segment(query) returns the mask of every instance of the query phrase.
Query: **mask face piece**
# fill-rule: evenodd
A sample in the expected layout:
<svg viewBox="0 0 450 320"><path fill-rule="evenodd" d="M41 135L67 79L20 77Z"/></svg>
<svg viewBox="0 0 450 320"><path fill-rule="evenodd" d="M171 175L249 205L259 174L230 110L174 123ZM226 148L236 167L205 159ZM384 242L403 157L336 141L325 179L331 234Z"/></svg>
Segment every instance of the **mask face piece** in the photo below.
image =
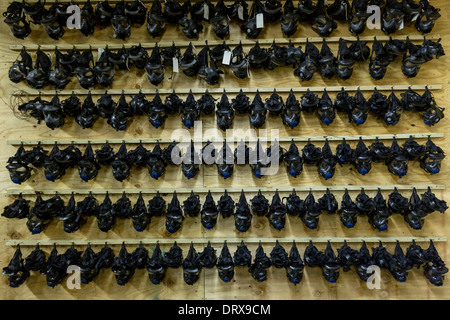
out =
<svg viewBox="0 0 450 320"><path fill-rule="evenodd" d="M305 58L298 66L294 71L294 75L299 77L301 81L307 81L311 80L314 74L317 70L319 65L320 53L317 47L313 44L307 40L305 48Z"/></svg>
<svg viewBox="0 0 450 320"><path fill-rule="evenodd" d="M229 29L230 19L228 15L228 8L223 1L218 1L218 2L211 13L207 14L213 16L209 20L213 27L213 32L218 38L223 39L229 35Z"/></svg>
<svg viewBox="0 0 450 320"><path fill-rule="evenodd" d="M364 32L369 15L367 12L368 0L358 0L352 3L350 11L350 15L348 21L348 25L349 31L353 34L358 35Z"/></svg>
<svg viewBox="0 0 450 320"><path fill-rule="evenodd" d="M114 273L117 284L123 286L129 282L133 276L135 272L136 267L134 263L135 262L133 258L132 253L128 253L124 242L119 254L115 259L111 267L112 272Z"/></svg>
<svg viewBox="0 0 450 320"><path fill-rule="evenodd" d="M148 153L146 161L148 168L149 173L152 178L155 179L159 179L165 172L167 165L167 163L163 156L163 151L160 147L158 142L152 151L152 152Z"/></svg>
<svg viewBox="0 0 450 320"><path fill-rule="evenodd" d="M193 127L195 122L199 120L200 118L200 110L197 102L194 97L192 93L192 91L190 91L188 97L187 97L185 102L181 104L180 110L181 112L181 119L183 124L189 129Z"/></svg>
<svg viewBox="0 0 450 320"><path fill-rule="evenodd" d="M330 242L328 242L327 246L324 253L324 261L322 266L322 273L324 277L328 282L333 283L337 282L337 281L339 277L340 264L338 259L335 254L334 251L331 246Z"/></svg>
<svg viewBox="0 0 450 320"><path fill-rule="evenodd" d="M242 43L240 42L238 46L235 47L232 51L232 53L230 63L230 68L233 72L235 76L241 79L244 79L248 77L248 75L249 63L247 58L247 54L243 52Z"/></svg>
<svg viewBox="0 0 450 320"><path fill-rule="evenodd" d="M445 157L444 151L439 147L435 145L433 141L429 138L426 144L425 149L425 154L419 158L420 163L420 167L426 172L433 175L439 173L441 169L441 163Z"/></svg>
<svg viewBox="0 0 450 320"><path fill-rule="evenodd" d="M252 219L252 213L251 215L249 204L248 204L243 191L241 191L241 194L238 202L236 205L236 209L234 217L235 219L235 225L236 229L240 232L244 232L248 230L250 228Z"/></svg>
<svg viewBox="0 0 450 320"><path fill-rule="evenodd" d="M27 162L23 159L23 155L25 151L22 144L16 152L14 156L9 158L7 162L6 169L8 170L11 181L16 184L20 184L28 179L31 175L32 168L30 168Z"/></svg>
<svg viewBox="0 0 450 320"><path fill-rule="evenodd" d="M182 209L179 200L178 200L176 192L174 192L173 197L171 201L168 205L168 206L166 214L166 230L170 233L175 233L181 228L184 217Z"/></svg>
<svg viewBox="0 0 450 320"><path fill-rule="evenodd" d="M303 277L303 275L304 265L296 245L295 241L294 241L290 250L288 260L285 267L286 273L286 275L289 281L295 285L299 284Z"/></svg>
<svg viewBox="0 0 450 320"><path fill-rule="evenodd" d="M426 33L430 33L434 27L435 23L435 21L441 17L441 14L439 13L440 9L433 7L429 2L422 0L420 2L420 6L421 8L420 13L415 23L415 26L418 31L424 34Z"/></svg>
<svg viewBox="0 0 450 320"><path fill-rule="evenodd" d="M258 42L257 40L255 44L249 51L248 56L249 64L251 69L257 69L266 68L269 60L267 49L259 47L259 42Z"/></svg>
<svg viewBox="0 0 450 320"><path fill-rule="evenodd" d="M323 0L319 0L316 6L316 15L313 21L312 22L312 29L320 36L325 38L326 37L330 36L333 31L337 28L337 25L335 21L330 17L328 15L325 9L325 5Z"/></svg>
<svg viewBox="0 0 450 320"><path fill-rule="evenodd" d="M338 208L338 203L335 196L330 192L329 188L327 188L326 192L322 197L318 199L318 205L322 211L324 211L328 213L329 214L333 214L337 212Z"/></svg>
<svg viewBox="0 0 450 320"><path fill-rule="evenodd" d="M397 141L394 137L391 148L391 157L387 159L385 163L388 167L389 172L401 178L402 177L407 174L408 164L408 157L406 151L398 145Z"/></svg>
<svg viewBox="0 0 450 320"><path fill-rule="evenodd" d="M191 217L196 217L200 213L201 207L199 196L194 194L192 190L191 193L189 197L183 202L183 210L185 215L189 215Z"/></svg>
<svg viewBox="0 0 450 320"><path fill-rule="evenodd" d="M321 158L317 164L318 170L319 175L325 179L326 180L330 179L334 176L336 164L338 163L338 159L336 154L335 156L332 152L327 139L326 139L323 147L321 153L322 157Z"/></svg>
<svg viewBox="0 0 450 320"><path fill-rule="evenodd" d="M95 104L92 99L92 97L90 91L89 91L87 96L84 101L82 106L81 111L76 117L75 120L79 126L80 125L83 129L86 128L92 128L94 124L98 117L98 113Z"/></svg>
<svg viewBox="0 0 450 320"><path fill-rule="evenodd" d="M105 197L105 198L101 204L100 203L99 210L97 216L97 224L100 230L104 232L108 232L115 224L116 220L116 218L113 214L113 207L112 202L110 199L108 192L107 193Z"/></svg>
<svg viewBox="0 0 450 320"><path fill-rule="evenodd" d="M165 71L164 66L162 63L161 55L159 49L159 48L155 43L155 46L145 66L145 71L146 69L148 79L153 85L157 86L163 81L164 77L164 73Z"/></svg>
<svg viewBox="0 0 450 320"><path fill-rule="evenodd" d="M195 20L191 19L188 18L187 14L183 14L185 15L178 21L178 25L181 27L183 32L186 37L190 39L194 39L198 38L199 33L203 30L203 26L202 23Z"/></svg>
<svg viewBox="0 0 450 320"><path fill-rule="evenodd" d="M337 57L337 74L339 78L343 80L347 80L352 76L354 63L355 63L354 56L350 48L348 47L346 41L341 38L339 41L339 47Z"/></svg>
<svg viewBox="0 0 450 320"><path fill-rule="evenodd" d="M300 117L301 109L299 101L296 98L294 94L292 88L286 102L286 104L284 110L283 108L282 117L283 124L291 128L292 129L298 126L300 122Z"/></svg>
<svg viewBox="0 0 450 320"><path fill-rule="evenodd" d="M223 281L225 282L229 282L233 279L234 275L234 266L233 258L230 253L227 245L226 241L225 241L223 246L219 257L217 261L216 267L218 271L219 278Z"/></svg>
<svg viewBox="0 0 450 320"><path fill-rule="evenodd" d="M245 32L247 36L248 37L254 39L258 37L261 32L263 28L257 28L256 23L256 16L259 14L264 14L263 7L260 1L258 0L254 0L251 7L249 15L246 21L240 26L241 30Z"/></svg>
<svg viewBox="0 0 450 320"><path fill-rule="evenodd" d="M166 251L163 259L164 263L167 267L173 268L177 268L181 266L183 262L183 260L182 249L177 245L176 241L175 241L173 246L168 250L170 251Z"/></svg>
<svg viewBox="0 0 450 320"><path fill-rule="evenodd" d="M90 2L90 0L87 0L87 1L82 9L81 8L80 15L80 26L81 26L80 30L83 35L88 36L94 34L94 31L96 23L95 15L94 10Z"/></svg>
<svg viewBox="0 0 450 320"><path fill-rule="evenodd" d="M43 10L42 16L40 22L41 24L44 28L49 37L55 40L57 40L63 36L65 32L64 26L61 22L56 13L56 8L57 4L53 4L48 10Z"/></svg>
<svg viewBox="0 0 450 320"><path fill-rule="evenodd" d="M216 62L212 59L209 46L207 45L198 53L198 73L201 78L209 85L217 85L220 79L220 74L224 73L223 71L218 69Z"/></svg>
<svg viewBox="0 0 450 320"><path fill-rule="evenodd" d="M151 283L156 285L161 283L164 279L166 274L167 266L163 258L161 250L159 246L159 243L157 243L155 248L153 251L152 255L149 260L147 268L149 279Z"/></svg>
<svg viewBox="0 0 450 320"><path fill-rule="evenodd" d="M304 211L304 202L296 193L296 192L294 188L292 192L288 197L283 197L283 202L286 198L286 205L287 213L292 216L298 216L300 213Z"/></svg>
<svg viewBox="0 0 450 320"><path fill-rule="evenodd" d="M372 167L372 163L369 149L367 148L362 139L363 138L360 138L356 148L355 151L355 160L354 164L355 168L361 175L365 175L370 172L370 171Z"/></svg>
<svg viewBox="0 0 450 320"><path fill-rule="evenodd" d="M280 196L279 196L278 192L276 192L273 198L270 206L269 209L268 217L270 225L274 227L275 229L280 230L284 228L286 219L286 213L287 211L286 207L281 200Z"/></svg>
<svg viewBox="0 0 450 320"><path fill-rule="evenodd" d="M424 250L425 262L424 268L426 277L433 285L438 286L442 286L443 284L445 274L448 273L448 269L445 265L444 261L442 260L433 244L432 240L430 240L430 245L428 249Z"/></svg>
<svg viewBox="0 0 450 320"><path fill-rule="evenodd" d="M4 22L9 26L13 36L19 39L23 39L27 37L31 32L31 28L29 23L26 19L26 14L24 10L28 5L18 2L12 2L7 8L6 12L3 13L4 18L5 16Z"/></svg>
<svg viewBox="0 0 450 320"><path fill-rule="evenodd" d="M319 217L321 213L321 209L315 199L311 191L310 191L307 197L305 198L303 206L304 206L304 210L300 211L299 215L302 221L308 229L315 229L318 227Z"/></svg>
<svg viewBox="0 0 450 320"><path fill-rule="evenodd" d="M296 33L298 26L299 16L295 9L294 5L292 0L287 0L289 1L286 1L283 7L283 13L280 19L281 19L281 28L282 32L285 36L290 37Z"/></svg>
<svg viewBox="0 0 450 320"><path fill-rule="evenodd" d="M277 116L281 114L285 106L283 100L278 94L274 88L274 91L271 96L267 99L264 105L266 109L269 113L270 115Z"/></svg>
<svg viewBox="0 0 450 320"><path fill-rule="evenodd" d="M132 205L130 200L127 196L125 191L124 191L119 199L113 204L112 211L112 215L117 218L124 219L125 219L129 218L132 212Z"/></svg>
<svg viewBox="0 0 450 320"><path fill-rule="evenodd" d="M254 279L259 282L263 282L268 279L267 278L267 269L271 266L271 262L269 258L265 253L263 248L260 243L256 251L255 259L249 268L249 271Z"/></svg>
<svg viewBox="0 0 450 320"><path fill-rule="evenodd" d="M344 226L348 228L353 228L355 225L357 221L358 209L355 203L351 199L347 189L346 190L341 202L341 206L338 212L341 221Z"/></svg>
<svg viewBox="0 0 450 320"><path fill-rule="evenodd" d="M278 240L277 240L275 245L272 250L270 254L270 257L271 265L277 268L283 268L287 265L288 261L288 255L285 249L279 244Z"/></svg>
<svg viewBox="0 0 450 320"><path fill-rule="evenodd" d="M131 165L126 146L125 142L124 141L116 154L115 153L114 160L111 162L112 172L115 179L121 182L126 179L127 179L130 174Z"/></svg>
<svg viewBox="0 0 450 320"><path fill-rule="evenodd" d="M207 229L211 229L216 225L218 216L219 213L215 202L211 194L211 192L208 192L204 203L202 207L201 214L201 222L203 226Z"/></svg>
<svg viewBox="0 0 450 320"><path fill-rule="evenodd" d="M328 126L329 125L334 121L335 117L335 111L333 103L326 90L327 89L325 89L317 107L317 114L319 118L320 121L324 124Z"/></svg>
<svg viewBox="0 0 450 320"><path fill-rule="evenodd" d="M220 102L219 102L216 107L217 124L221 130L225 131L231 127L234 119L234 109L232 108L227 95L225 91L222 95Z"/></svg>
<svg viewBox="0 0 450 320"><path fill-rule="evenodd" d="M30 275L30 272L24 266L24 260L19 246L15 252L13 257L7 266L2 269L2 274L8 277L9 287L16 288L23 284Z"/></svg>
<svg viewBox="0 0 450 320"><path fill-rule="evenodd" d="M313 165L319 162L319 161L322 157L322 151L320 147L316 147L315 145L311 143L310 139L309 138L307 143L302 150L302 156L305 164L312 165Z"/></svg>
<svg viewBox="0 0 450 320"><path fill-rule="evenodd" d="M244 243L243 239L240 244L237 248L233 256L233 261L236 267L237 266L245 266L250 267L251 263L252 257L251 253L247 247Z"/></svg>
<svg viewBox="0 0 450 320"><path fill-rule="evenodd" d="M155 216L161 216L165 214L166 212L166 202L160 195L158 191L157 193L148 203L148 210L150 217Z"/></svg>
<svg viewBox="0 0 450 320"><path fill-rule="evenodd" d="M90 143L88 143L88 145L83 156L77 163L80 177L83 181L87 181L91 180L96 177L100 168L100 166L96 160L95 159L95 155L92 149L92 147Z"/></svg>
<svg viewBox="0 0 450 320"><path fill-rule="evenodd" d="M250 125L257 129L262 127L265 123L266 119L267 111L262 100L260 96L259 92L258 90L250 106L249 117Z"/></svg>
<svg viewBox="0 0 450 320"><path fill-rule="evenodd" d="M360 214L365 215L367 216L371 214L374 209L374 199L370 198L365 192L364 188L362 188L360 194L356 197L356 201L355 202Z"/></svg>
<svg viewBox="0 0 450 320"><path fill-rule="evenodd" d="M159 0L154 0L150 10L147 17L147 30L150 35L154 38L162 36L165 30L165 16L163 15L161 1Z"/></svg>
<svg viewBox="0 0 450 320"><path fill-rule="evenodd" d="M4 207L4 212L3 210L2 216L8 218L13 218L22 219L27 217L30 211L29 201L28 201L24 199L23 200L22 193L20 193L18 198L11 204Z"/></svg>
<svg viewBox="0 0 450 320"><path fill-rule="evenodd" d="M386 201L381 193L379 188L378 191L373 201L374 205L373 211L369 215L369 222L372 226L374 228L379 231L383 231L387 230L388 226L388 219L391 214L388 208Z"/></svg>
<svg viewBox="0 0 450 320"><path fill-rule="evenodd" d="M192 243L191 245L188 254L185 259L184 259L182 264L183 268L183 278L186 284L191 285L195 284L199 279L201 270L201 266L199 261L199 257Z"/></svg>
<svg viewBox="0 0 450 320"><path fill-rule="evenodd" d="M286 165L286 169L288 174L294 178L301 174L303 170L303 159L300 153L293 140L292 140L288 151L284 154L283 159Z"/></svg>
<svg viewBox="0 0 450 320"><path fill-rule="evenodd" d="M142 196L142 193L140 193L137 201L135 205L134 205L130 216L131 216L133 223L133 225L136 231L141 232L145 230L150 223L151 219L148 213L148 211L144 200Z"/></svg>

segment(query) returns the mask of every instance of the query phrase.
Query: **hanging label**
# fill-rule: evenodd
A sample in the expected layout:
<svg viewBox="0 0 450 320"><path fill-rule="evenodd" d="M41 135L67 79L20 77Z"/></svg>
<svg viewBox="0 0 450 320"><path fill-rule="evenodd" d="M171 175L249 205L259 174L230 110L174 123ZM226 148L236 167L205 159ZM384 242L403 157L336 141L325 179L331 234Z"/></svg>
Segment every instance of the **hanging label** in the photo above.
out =
<svg viewBox="0 0 450 320"><path fill-rule="evenodd" d="M256 15L256 28L258 28L259 29L264 27L264 17L263 13L260 13Z"/></svg>
<svg viewBox="0 0 450 320"><path fill-rule="evenodd" d="M239 3L237 11L238 15L238 17L240 20L244 20L244 11L243 11L244 9L242 5L240 4Z"/></svg>
<svg viewBox="0 0 450 320"><path fill-rule="evenodd" d="M227 50L225 51L224 51L222 63L224 65L229 65L231 61L231 51Z"/></svg>
<svg viewBox="0 0 450 320"><path fill-rule="evenodd" d="M417 20L420 14L421 13L418 13L415 15L414 16L411 20L413 22Z"/></svg>
<svg viewBox="0 0 450 320"><path fill-rule="evenodd" d="M209 7L207 3L205 3L203 7L203 11L204 11L203 17L205 20L209 20Z"/></svg>
<svg viewBox="0 0 450 320"><path fill-rule="evenodd" d="M402 30L404 27L404 20L403 18L399 26L398 30Z"/></svg>
<svg viewBox="0 0 450 320"><path fill-rule="evenodd" d="M97 61L99 61L104 51L104 49L102 48L98 48L98 54Z"/></svg>
<svg viewBox="0 0 450 320"><path fill-rule="evenodd" d="M172 71L175 73L175 72L178 73L179 71L179 63L178 58L175 57L172 59L173 65Z"/></svg>

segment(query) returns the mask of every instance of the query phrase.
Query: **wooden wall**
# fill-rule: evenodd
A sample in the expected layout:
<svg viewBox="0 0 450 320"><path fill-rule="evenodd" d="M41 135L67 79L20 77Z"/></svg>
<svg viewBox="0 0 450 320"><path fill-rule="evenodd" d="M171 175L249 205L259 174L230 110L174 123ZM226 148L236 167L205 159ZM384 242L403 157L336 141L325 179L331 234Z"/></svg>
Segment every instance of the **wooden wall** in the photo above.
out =
<svg viewBox="0 0 450 320"><path fill-rule="evenodd" d="M337 283L331 285L323 278L319 269L306 268L303 281L297 287L288 282L283 269L270 268L267 281L261 283L255 282L245 268L236 268L236 274L232 283L224 283L218 278L216 269L203 269L200 281L190 287L183 282L181 269L168 271L167 277L161 285L155 286L148 281L146 270L138 270L129 284L124 287L116 285L112 271L103 271L95 282L76 290L69 290L65 283L54 288L47 287L44 276L33 273L24 285L16 289L9 288L6 276L0 279L0 298L5 299L450 299L449 281L442 287L432 286L423 275L423 270L411 270L405 283L398 283L387 271L383 271L381 290L370 290L359 279L354 270L342 273ZM186 218L180 231L172 235L165 232L163 218L155 218L148 229L141 234L133 230L131 220L119 221L112 231L105 233L99 231L93 218L77 232L70 234L63 233L62 222L53 221L43 233L34 236L29 233L24 222L2 218L0 225L0 266L6 266L16 249L5 244L10 239L44 240L49 239L112 239L128 238L175 239L224 237L228 239L269 237L277 240L286 237L405 237L450 236L447 215L435 213L427 217L424 229L417 231L410 229L400 216L391 217L388 230L382 233L374 231L363 216L353 230L344 228L336 215L321 215L318 230L308 230L298 218L288 217L286 228L278 232L270 227L267 219L255 216L250 230L244 234L235 231L233 220L220 218L215 228L207 230L201 226L199 218ZM181 169L173 167L158 181L149 178L145 169L134 169L130 178L121 183L113 179L110 171L102 170L94 182L82 183L76 170L69 171L62 180L52 183L44 180L40 170L19 188L40 190L85 189L193 188L200 187L210 188L249 187L309 186L386 185L448 184L449 167L447 158L440 174L435 176L426 175L416 162L411 164L407 176L399 179L388 173L384 165L378 163L368 175L362 176L349 166L338 167L334 178L327 181L320 179L314 167L305 166L304 172L297 178L288 177L284 169L276 175L259 179L252 177L249 167L238 167L230 179L222 180L214 167L203 168L196 178L188 180L182 176ZM181 127L180 117L170 117L162 129L152 128L145 116L135 118L126 131L118 133L100 119L92 129L83 130L70 119L62 129L51 130L31 119L25 120L15 118L12 109L11 91L30 89L23 84L12 85L7 76L8 70L19 52L10 50L10 45L47 44L109 44L122 42L112 37L112 29L96 30L94 35L86 38L76 30L68 30L59 42L51 40L40 27L32 26L33 33L23 41L14 38L5 24L0 22L0 33L3 44L0 48L0 96L2 103L0 114L0 163L4 166L8 157L15 153L15 148L7 144L8 139L65 139L170 138L173 130ZM443 89L433 93L439 106L446 107L449 100L450 60L448 55L423 65L418 77L409 80L401 73L399 60L392 64L383 80L377 82L369 77L367 63L357 63L352 78L347 81L322 79L317 73L310 82L300 82L288 67L270 71L251 71L251 79L239 80L227 71L216 88L233 88L384 85L442 85ZM265 129L278 128L281 136L313 136L429 133L449 133L449 116L433 127L427 127L416 113L405 113L397 126L388 127L371 115L366 124L358 127L349 123L346 116L339 114L333 124L328 127L320 124L316 116L303 114L301 124L293 130L284 127L279 118L268 118ZM145 72L134 70L127 72L118 71L111 89L155 89L148 81ZM450 25L450 4L443 0L433 0L432 4L441 8L442 17L433 31L433 35L440 35L445 49L450 48L450 43L446 33ZM180 73L169 80L169 74L158 88L209 88L202 80L187 77ZM7 170L0 170L1 208L15 199L6 193L7 189L17 187L10 181ZM133 28L131 37L125 43L153 42L144 26L138 29ZM180 30L170 26L161 40L168 41L186 40ZM259 38L282 38L279 25L268 25ZM247 116L236 115L233 128L250 128ZM301 25L294 37L312 37L316 36L309 26ZM443 259L448 262L450 249L444 241L435 244ZM214 116L202 117L203 129L216 128ZM212 29L206 24L199 40L215 39ZM234 40L244 38L237 25L233 23L229 38ZM350 36L345 25L340 24L332 36ZM406 26L398 35L419 34L413 26ZM450 155L450 148L445 138L434 140ZM380 30L366 30L363 36L384 35ZM449 201L448 190L438 190L437 196ZM66 89L81 89L75 80ZM265 252L270 254L273 244L265 244ZM0 11L6 11L7 1L0 3ZM22 251L26 256L33 247L22 247ZM298 243L299 250L302 254L306 244ZM249 248L255 253L256 245L249 244ZM336 52L337 44L331 44L332 51ZM182 245L185 255L189 246ZM393 250L393 244L386 244L389 250ZM324 249L324 244L317 244L318 249ZM230 251L235 252L235 245L230 245ZM336 250L342 244L332 244ZM203 246L197 245L196 250L201 251ZM359 249L360 243L351 246ZM170 245L162 245L166 251ZM52 247L44 247L48 253ZM121 247L114 246L117 253ZM336 192L339 200L342 193ZM288 251L290 245L283 244ZM218 254L221 247L217 245Z"/></svg>

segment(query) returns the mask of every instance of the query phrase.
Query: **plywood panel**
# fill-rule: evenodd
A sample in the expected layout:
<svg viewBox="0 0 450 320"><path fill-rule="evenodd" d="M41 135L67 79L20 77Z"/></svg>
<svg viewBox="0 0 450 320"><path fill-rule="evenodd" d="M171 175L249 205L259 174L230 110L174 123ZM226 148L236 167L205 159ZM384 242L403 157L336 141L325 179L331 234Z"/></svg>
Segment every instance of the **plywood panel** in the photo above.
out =
<svg viewBox="0 0 450 320"><path fill-rule="evenodd" d="M181 269L169 270L166 281L158 286L151 285L144 270L137 271L131 282L124 287L117 286L111 271L102 271L96 282L85 286L80 290L69 290L65 283L53 289L46 286L45 277L35 274L21 287L17 289L8 288L5 276L0 279L0 298L7 299L244 299L450 299L449 282L438 288L429 284L420 270L411 270L406 283L397 283L387 272L383 272L381 290L370 290L357 277L354 271L342 272L336 285L327 283L318 269L306 268L302 283L296 286L287 282L283 269L270 268L267 282L258 283L252 279L245 267L236 268L236 278L230 283L221 282L215 269L202 270L201 280L193 286L184 285ZM235 232L233 220L220 218L216 227L211 230L202 229L199 218L186 218L182 230L172 236L164 231L164 218L155 218L148 229L141 233L134 231L130 220L119 221L112 231L105 233L99 232L94 219L90 219L82 229L70 235L63 232L61 222L54 222L40 235L30 235L23 221L2 219L0 226L0 266L5 266L13 254L15 248L4 245L8 239L83 239L158 238L171 239L208 237L242 238L272 237L273 239L298 236L302 237L409 236L425 237L434 236L449 236L448 215L435 213L426 218L424 229L418 231L410 229L399 215L391 217L388 230L382 233L374 231L362 216L353 230L344 228L336 215L322 215L317 230L308 230L298 218L288 217L286 227L279 232L271 228L265 217L255 217L249 232L243 233ZM384 165L376 164L368 175L362 177L350 166L338 167L334 178L326 181L320 179L314 167L305 166L304 172L297 178L289 177L283 169L276 175L258 179L253 177L248 167L237 166L231 179L224 180L218 177L215 167L205 167L196 178L188 180L183 177L180 168L170 168L163 179L153 181L144 169L134 170L130 178L121 183L112 179L111 171L103 170L93 182L83 183L75 170L71 171L60 181L53 183L44 180L39 170L20 188L61 190L74 189L115 188L133 189L146 188L202 188L302 186L323 185L327 186L340 185L442 184L448 187L447 177L450 173L446 159L441 174L434 176L426 175L417 163L411 163L408 175L400 179L389 174ZM0 96L3 106L0 110L0 145L3 151L0 155L0 163L4 164L16 148L5 143L9 139L90 139L171 138L174 130L182 127L180 117L170 117L162 129L152 128L146 117L135 117L125 132L117 132L100 119L92 129L82 130L70 119L62 129L51 130L31 119L25 120L15 118L11 109L12 104L11 91L33 92L24 84L12 84L7 77L8 69L19 53L9 49L9 45L46 44L122 44L120 40L112 38L112 29L96 30L93 36L86 38L75 30L68 30L60 41L52 41L40 27L32 25L32 34L24 42L13 38L5 23L0 23L3 45L0 49ZM216 88L236 88L383 85L441 85L443 90L433 91L439 106L446 107L449 100L450 62L448 55L423 65L418 78L408 79L402 75L398 61L389 66L387 75L383 80L375 81L369 77L366 63L357 63L352 78L348 81L322 79L317 73L310 82L300 82L289 68L280 68L273 71L252 70L249 79L240 80L227 71ZM339 114L331 126L322 126L315 115L303 114L299 127L292 130L283 126L280 119L269 117L264 129L278 129L280 136L356 135L425 133L430 132L447 134L445 138L433 139L449 155L450 149L447 141L450 125L448 116L433 128L425 126L418 114L406 112L397 126L390 127L370 116L366 124L358 127L349 123L345 115ZM118 71L111 89L156 89L148 81L144 72L133 69L129 72ZM161 39L151 39L144 28L132 28L132 35L125 43L186 40L176 27L170 27ZM189 88L210 88L202 80L179 74L169 80L169 68L166 79L158 88L168 89ZM450 4L443 0L436 0L432 3L441 8L442 17L433 31L433 35L441 35L444 48L448 51L450 40L446 38L446 32L450 26ZM14 198L5 191L13 186L6 170L0 170L1 207L11 202ZM217 129L215 116L204 116L202 122L205 137L214 134L207 129ZM278 25L270 25L259 37L269 39L282 37ZM236 115L233 129L250 129L247 116ZM316 37L309 26L301 25L294 37ZM448 261L450 249L445 242L435 244L444 260ZM216 39L210 26L206 25L198 40ZM339 24L339 28L332 35L337 37L350 35L345 25ZM244 38L234 23L229 38L234 40ZM419 34L413 27L405 27L398 35ZM448 190L438 190L436 195L446 200L450 199ZM384 35L380 30L367 30L363 36ZM76 80L68 85L67 90L81 89ZM31 251L31 247L23 247L24 256ZM2 13L6 8L6 2L1 2L0 9ZM337 44L330 44L331 49L336 53ZM265 244L265 253L270 253L271 247ZM299 244L300 253L305 249L305 244ZM249 245L253 253L257 246ZM318 244L319 249L324 249L324 244ZM114 246L117 254L120 246ZM291 246L282 244L287 250Z"/></svg>

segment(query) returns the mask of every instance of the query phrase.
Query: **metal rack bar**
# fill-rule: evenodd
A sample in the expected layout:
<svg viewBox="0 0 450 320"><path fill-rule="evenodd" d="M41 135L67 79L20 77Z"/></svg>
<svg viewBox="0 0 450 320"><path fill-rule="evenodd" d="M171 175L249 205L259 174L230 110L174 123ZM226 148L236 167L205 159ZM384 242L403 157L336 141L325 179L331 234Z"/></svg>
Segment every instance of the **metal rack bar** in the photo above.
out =
<svg viewBox="0 0 450 320"><path fill-rule="evenodd" d="M423 237L401 236L399 237L388 236L384 237L295 237L273 238L264 237L262 238L197 238L165 239L133 238L111 239L65 239L25 240L6 240L6 246L36 246L37 243L40 246L70 246L105 245L106 242L109 245L122 245L123 243L131 245L147 244L154 245L157 243L162 244L172 244L175 242L178 244L206 244L209 242L212 244L222 245L225 241L229 244L240 244L243 240L245 244L265 244L263 243L273 244L277 241L280 243L291 243L294 241L297 243L309 243L311 240L314 243L342 243L345 241L348 243L361 243L364 241L368 243L396 243L397 241L401 243L421 242L446 242L448 237L443 236Z"/></svg>
<svg viewBox="0 0 450 320"><path fill-rule="evenodd" d="M194 137L195 138L185 140L166 138L139 138L127 139L75 139L53 140L48 139L38 140L8 140L6 144L14 146L19 146L22 144L25 146L31 146L39 144L44 145L53 145L56 143L59 145L69 145L73 143L77 145L86 145L89 143L92 145L104 145L107 140L109 144L121 144L124 142L127 144L154 144L158 142L163 144L168 143L186 141L200 142L205 143L209 141L212 142L222 142L225 140L221 138L214 139L213 137L199 139ZM358 141L360 137L365 141L378 139L381 140L392 140L394 137L398 140L407 139L411 137L415 139L442 138L444 137L444 133L410 133L406 134L393 134L371 135L355 135L333 136L303 136L281 137L275 139L279 142L306 142L309 140L312 142L326 141L341 141L345 138L348 141ZM255 142L259 139L261 141L266 141L272 138L245 137L244 139L240 138L225 139L229 142L238 142L242 140L246 142Z"/></svg>
<svg viewBox="0 0 450 320"><path fill-rule="evenodd" d="M305 93L308 89L313 92L323 92L325 88L329 92L340 92L343 87L345 91L352 92L359 90L362 91L369 91L373 92L375 88L379 91L405 91L410 88L413 90L424 90L427 88L430 90L442 90L442 85L380 85L378 86L338 86L316 87L295 87L289 88L285 87L275 88L271 87L249 88L209 88L208 91L211 94L223 94L224 91L230 94L237 94L241 90L245 93L255 93L258 91L261 93L271 93L275 90L279 93L289 93L291 90L295 93ZM193 94L203 94L207 90L203 88L178 88L176 89L99 89L87 90L83 89L65 90L55 91L57 90L30 90L26 91L22 90L19 91L15 90L10 92L11 95L16 96L30 95L31 96L53 96L57 93L58 95L65 96L74 94L79 95L87 95L90 91L92 95L102 95L106 93L113 95L120 95L123 93L127 95L135 95L139 93L153 95L157 92L161 95L166 95L174 92L178 94L188 94L191 90Z"/></svg>
<svg viewBox="0 0 450 320"><path fill-rule="evenodd" d="M297 192L319 191L324 192L328 189L331 191L345 191L346 188L349 191L361 191L362 187L366 191L376 191L379 189L383 191L393 191L396 187L399 191L406 190L406 191L415 189L418 190L426 190L430 188L433 190L444 190L446 185L436 184L429 184L427 185L357 185L335 186L316 185L312 186L291 186L269 187L241 187L219 188L207 188L203 187L185 188L150 188L128 189L49 189L45 190L25 189L7 189L5 193L12 195L17 195L21 193L24 195L35 195L39 193L43 195L52 195L56 194L63 195L87 195L90 193L94 194L103 195L107 193L112 194L122 194L124 191L127 194L155 194L158 192L162 194L171 194L175 191L179 194L188 194L194 191L194 193L216 193L223 194L225 190L229 193L239 193L243 190L246 192L253 192L255 193L259 191L264 192L292 192L293 188Z"/></svg>
<svg viewBox="0 0 450 320"><path fill-rule="evenodd" d="M155 43L157 43L159 47L164 48L171 47L174 43L178 47L188 47L190 43L196 47L201 47L205 46L205 41L194 41L184 40L180 41L175 41L146 42L138 43L114 44L63 44L57 45L45 44L39 45L35 44L23 45L11 45L10 49L14 51L20 51L24 46L27 51L35 51L39 48L43 51L54 51L56 46L60 50L69 50L74 47L80 50L86 50L91 49L96 50L108 46L109 49L114 50L140 45L145 49L151 49L155 47ZM299 37L297 38L287 39L283 38L265 39L245 39L239 40L229 39L225 40L225 43L230 46L237 46L240 42L244 46L254 46L257 40L261 46L271 45L275 41L276 45L303 44L307 42L316 43L323 43L323 37ZM440 35L430 35L425 37L422 35L398 35L390 38L404 41L408 38L411 41L423 41L425 38L429 40L437 40L441 38ZM330 37L326 38L327 43L337 43L341 38L347 41L357 41L358 38L354 36L345 36L341 37ZM207 43L210 46L216 46L224 43L224 40L208 40ZM365 42L373 42L375 38L374 36L360 36L359 39ZM390 37L383 35L379 35L375 37L380 42L388 41Z"/></svg>

